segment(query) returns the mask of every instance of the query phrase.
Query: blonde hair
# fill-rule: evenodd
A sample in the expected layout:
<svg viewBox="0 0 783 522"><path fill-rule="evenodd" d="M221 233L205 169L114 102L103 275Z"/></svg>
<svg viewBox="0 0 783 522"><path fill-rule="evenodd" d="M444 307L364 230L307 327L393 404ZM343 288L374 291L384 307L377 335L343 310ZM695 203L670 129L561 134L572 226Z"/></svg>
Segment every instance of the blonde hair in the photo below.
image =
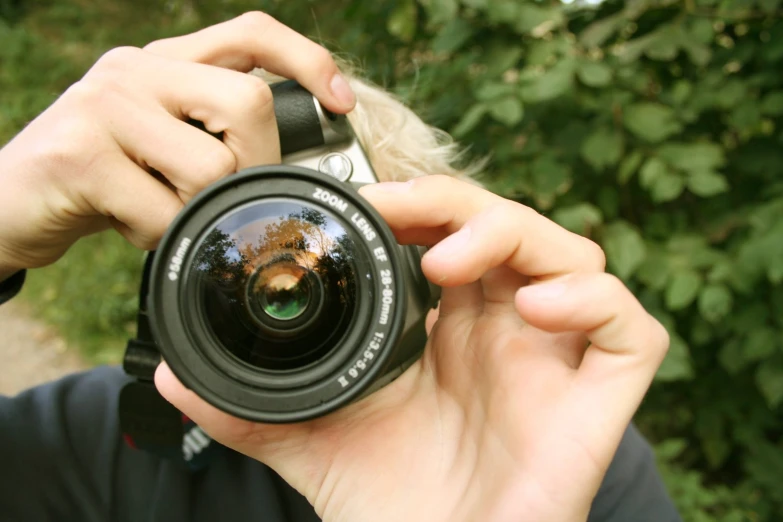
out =
<svg viewBox="0 0 783 522"><path fill-rule="evenodd" d="M447 175L479 185L477 177L485 165L485 160L467 162L465 153L447 132L425 123L409 108L391 93L360 78L343 65L342 70L357 97L356 107L347 116L358 138L368 155L379 181L405 181L418 177L437 174ZM257 69L251 73L263 79L269 84L284 79L263 70Z"/></svg>

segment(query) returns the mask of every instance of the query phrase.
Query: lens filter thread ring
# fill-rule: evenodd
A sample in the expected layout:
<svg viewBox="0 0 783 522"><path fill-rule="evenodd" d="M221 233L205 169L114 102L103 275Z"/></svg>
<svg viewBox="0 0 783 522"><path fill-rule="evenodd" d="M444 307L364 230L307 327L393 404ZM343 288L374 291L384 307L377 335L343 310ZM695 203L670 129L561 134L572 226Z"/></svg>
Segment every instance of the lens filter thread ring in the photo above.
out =
<svg viewBox="0 0 783 522"><path fill-rule="evenodd" d="M405 289L397 245L393 235L377 212L350 187L311 170L290 166L268 166L244 170L212 186L192 200L176 219L163 239L152 271L149 304L154 336L172 370L184 384L213 405L236 416L263 422L296 422L320 416L353 400L387 370L384 364L400 333L405 316ZM359 315L350 326L351 334L342 349L313 368L275 374L253 370L225 361L203 337L194 337L193 306L187 301L198 297L187 290L195 248L182 249L184 242L197 244L196 240L215 218L241 206L276 197L285 197L306 202L337 214L354 237L361 238L361 246L367 254L364 266L359 267L359 292L373 300L358 303ZM182 268L179 279L173 282L167 277L169 265L177 255ZM381 296L388 295L390 290L394 297L392 302L381 303ZM391 275L392 282L384 286L382 280L388 280Z"/></svg>

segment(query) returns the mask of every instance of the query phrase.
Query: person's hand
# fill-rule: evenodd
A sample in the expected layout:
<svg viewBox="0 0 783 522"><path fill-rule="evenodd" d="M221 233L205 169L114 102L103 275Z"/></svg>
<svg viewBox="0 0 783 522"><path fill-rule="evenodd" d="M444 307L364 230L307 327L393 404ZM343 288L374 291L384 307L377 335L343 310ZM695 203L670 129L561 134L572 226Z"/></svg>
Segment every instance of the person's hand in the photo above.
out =
<svg viewBox="0 0 783 522"><path fill-rule="evenodd" d="M320 419L292 425L260 425L228 416L183 388L164 363L158 369L155 382L163 395L218 441L267 464L307 497L325 522L440 522L511 521L560 522L583 521L624 432L668 349L668 335L615 276L604 273L604 253L592 242L565 230L531 210L473 186L445 177L424 177L408 183L389 183L363 187L362 194L379 210L401 242L435 246L423 258L422 268L429 280L444 287L441 304L422 359L390 385L360 401Z"/></svg>
<svg viewBox="0 0 783 522"><path fill-rule="evenodd" d="M39 267L55 261L80 237L112 226L139 248L153 249L185 202L212 182L244 167L280 162L280 150L270 89L262 79L244 73L258 67L299 81L329 109L340 114L351 110L356 100L327 50L261 13L250 13L187 36L157 41L144 48L119 48L106 53L86 74L0 152L0 281L21 268ZM225 133L223 142L184 121L190 118L203 122L210 133Z"/></svg>

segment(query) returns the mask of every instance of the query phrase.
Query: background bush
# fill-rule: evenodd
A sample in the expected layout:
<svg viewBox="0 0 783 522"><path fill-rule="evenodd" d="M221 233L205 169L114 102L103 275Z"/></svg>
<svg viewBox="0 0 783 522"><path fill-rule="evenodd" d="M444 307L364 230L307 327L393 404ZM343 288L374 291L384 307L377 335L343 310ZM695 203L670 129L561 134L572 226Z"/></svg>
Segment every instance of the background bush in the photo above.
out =
<svg viewBox="0 0 783 522"><path fill-rule="evenodd" d="M113 45L142 44L160 36L179 34L250 9L262 9L359 63L371 78L398 93L431 123L451 131L478 155L492 154L485 181L497 192L535 207L571 230L592 237L606 248L610 266L671 331L672 349L637 419L643 430L656 443L663 474L686 521L779 521L783 516L783 427L780 416L783 399L783 153L783 23L780 0L607 0L596 6L532 0L326 0L312 1L187 0L150 1L51 0L31 5L14 0L0 2L0 140L7 140ZM133 324L140 255L115 236L101 235L80 243L56 266L34 272L25 293L30 303L98 361L114 360Z"/></svg>

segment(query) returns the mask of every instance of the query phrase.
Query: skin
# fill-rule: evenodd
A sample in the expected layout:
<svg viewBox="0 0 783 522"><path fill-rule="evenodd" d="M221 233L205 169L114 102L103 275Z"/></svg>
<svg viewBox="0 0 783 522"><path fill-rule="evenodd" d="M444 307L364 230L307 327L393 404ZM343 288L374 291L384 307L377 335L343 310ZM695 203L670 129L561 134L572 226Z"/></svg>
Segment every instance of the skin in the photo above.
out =
<svg viewBox="0 0 783 522"><path fill-rule="evenodd" d="M423 260L424 275L444 288L439 311L429 318L430 336L422 359L390 385L363 400L320 419L293 425L263 425L233 418L205 403L179 383L164 362L158 369L155 383L164 396L217 440L272 467L308 498L324 521L584 521L607 468L669 345L666 333L616 277L604 273L604 256L598 245L565 230L530 209L449 177L432 176L405 183L385 183L362 188L361 194L383 215L401 243L434 245ZM353 108L353 94L335 78L337 67L325 50L261 13L252 13L191 35L155 42L142 50L129 48L109 52L76 84L0 152L0 280L19 269L52 264L81 236L112 226L140 248L153 248L182 205L208 184L242 167L280 161L269 88L243 72L258 66L300 81L329 109L343 114ZM222 142L183 123L187 117L203 120L210 131L226 133Z"/></svg>

